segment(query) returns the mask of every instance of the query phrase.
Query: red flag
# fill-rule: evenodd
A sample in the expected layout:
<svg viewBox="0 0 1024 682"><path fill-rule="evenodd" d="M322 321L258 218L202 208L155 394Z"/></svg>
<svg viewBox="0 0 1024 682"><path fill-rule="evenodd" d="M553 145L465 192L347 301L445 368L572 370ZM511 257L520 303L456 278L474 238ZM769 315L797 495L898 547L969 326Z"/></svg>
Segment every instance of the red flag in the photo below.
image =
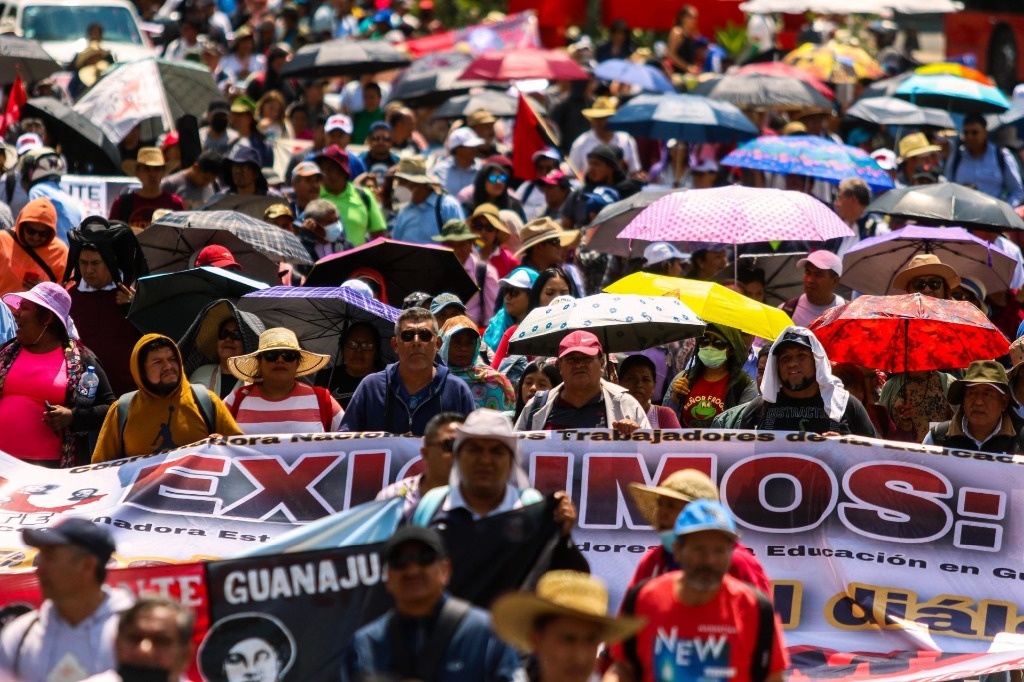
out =
<svg viewBox="0 0 1024 682"><path fill-rule="evenodd" d="M532 105L528 97L519 92L518 108L513 131L513 170L516 177L522 180L533 180L536 174L532 158L534 153L546 147L557 147L554 136L541 119Z"/></svg>
<svg viewBox="0 0 1024 682"><path fill-rule="evenodd" d="M27 95L20 73L13 84L7 100L3 119L0 123L0 136L5 135L9 128L20 120L21 110L24 105L27 101Z"/></svg>

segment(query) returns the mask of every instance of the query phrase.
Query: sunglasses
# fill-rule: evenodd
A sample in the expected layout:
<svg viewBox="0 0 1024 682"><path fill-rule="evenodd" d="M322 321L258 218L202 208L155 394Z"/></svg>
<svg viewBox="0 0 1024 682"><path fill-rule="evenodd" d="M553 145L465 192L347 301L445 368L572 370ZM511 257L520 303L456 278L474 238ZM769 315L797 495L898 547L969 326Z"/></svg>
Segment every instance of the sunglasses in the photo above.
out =
<svg viewBox="0 0 1024 682"><path fill-rule="evenodd" d="M350 350L367 351L374 351L377 345L372 342L359 342L352 340L350 340L345 342L345 348Z"/></svg>
<svg viewBox="0 0 1024 682"><path fill-rule="evenodd" d="M951 297L955 300L962 301L977 302L979 299L971 293L966 291L955 291L951 293Z"/></svg>
<svg viewBox="0 0 1024 682"><path fill-rule="evenodd" d="M508 175L502 174L490 174L487 178L489 182L497 184L500 183L507 183L508 179Z"/></svg>
<svg viewBox="0 0 1024 682"><path fill-rule="evenodd" d="M435 446L439 448L444 452L452 453L454 449L455 438L450 438L445 440L431 443L428 443L427 446Z"/></svg>
<svg viewBox="0 0 1024 682"><path fill-rule="evenodd" d="M47 237L53 234L55 232L50 229L39 229L31 227L27 225L22 225L21 230L28 237Z"/></svg>
<svg viewBox="0 0 1024 682"><path fill-rule="evenodd" d="M476 219L471 224L472 228L484 232L493 232L497 229L486 219Z"/></svg>
<svg viewBox="0 0 1024 682"><path fill-rule="evenodd" d="M509 298L515 298L522 294L527 294L526 290L516 288L512 287L508 287L504 292L504 297Z"/></svg>
<svg viewBox="0 0 1024 682"><path fill-rule="evenodd" d="M299 361L300 353L296 351L287 351L274 350L261 353L260 357L269 362L277 362L280 358L289 363Z"/></svg>
<svg viewBox="0 0 1024 682"><path fill-rule="evenodd" d="M222 329L218 334L218 340L227 340L242 341L243 338L241 332L237 330L232 330Z"/></svg>
<svg viewBox="0 0 1024 682"><path fill-rule="evenodd" d="M413 550L408 550L392 556L388 559L387 564L390 569L395 569L400 570L405 568L414 563L422 567L428 566L436 562L439 557L436 551L425 547L421 547Z"/></svg>
<svg viewBox="0 0 1024 682"><path fill-rule="evenodd" d="M940 291L945 285L945 280L938 278L932 278L928 279L920 278L911 282L910 286L913 290L921 292L927 288L933 291Z"/></svg>
<svg viewBox="0 0 1024 682"><path fill-rule="evenodd" d="M426 329L412 330L407 329L402 331L399 335L400 339L405 343L409 343L418 338L422 343L427 343L433 340L435 336L434 332Z"/></svg>
<svg viewBox="0 0 1024 682"><path fill-rule="evenodd" d="M706 336L702 336L697 339L696 343L699 348L710 346L717 350L726 350L730 347L727 341L720 339Z"/></svg>

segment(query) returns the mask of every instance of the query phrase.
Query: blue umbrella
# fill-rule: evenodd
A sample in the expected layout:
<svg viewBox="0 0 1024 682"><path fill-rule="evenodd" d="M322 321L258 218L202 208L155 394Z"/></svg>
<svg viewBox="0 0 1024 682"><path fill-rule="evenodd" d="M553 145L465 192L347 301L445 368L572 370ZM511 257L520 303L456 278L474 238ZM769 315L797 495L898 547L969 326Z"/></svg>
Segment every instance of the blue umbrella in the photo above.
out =
<svg viewBox="0 0 1024 682"><path fill-rule="evenodd" d="M595 67L594 74L599 80L635 85L649 92L660 92L669 93L676 92L676 89L664 73L650 66L623 59L609 59L600 63Z"/></svg>
<svg viewBox="0 0 1024 682"><path fill-rule="evenodd" d="M845 178L856 176L861 178L874 190L892 189L894 184L891 178L861 149L833 142L817 136L798 135L794 136L771 136L761 137L744 144L726 156L722 161L722 165L757 170L774 174L799 175L827 181L836 185Z"/></svg>
<svg viewBox="0 0 1024 682"><path fill-rule="evenodd" d="M635 97L617 111L609 120L609 127L639 136L665 140L676 139L692 142L726 142L756 138L760 131L736 106L727 102L712 100L704 96L685 94L670 95L642 95Z"/></svg>
<svg viewBox="0 0 1024 682"><path fill-rule="evenodd" d="M903 81L895 91L894 96L921 106L938 108L961 113L1000 113L1010 108L1010 102L998 88L952 75L915 75Z"/></svg>

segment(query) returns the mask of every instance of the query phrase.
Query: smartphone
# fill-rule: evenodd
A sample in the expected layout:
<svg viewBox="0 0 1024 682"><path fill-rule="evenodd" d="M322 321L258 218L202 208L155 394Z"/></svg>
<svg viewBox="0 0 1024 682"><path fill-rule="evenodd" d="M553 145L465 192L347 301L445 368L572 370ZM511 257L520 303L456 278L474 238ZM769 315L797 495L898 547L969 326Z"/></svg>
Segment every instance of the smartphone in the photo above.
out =
<svg viewBox="0 0 1024 682"><path fill-rule="evenodd" d="M46 408L47 411L51 411L54 409L52 405L47 401L49 400L44 400L44 404Z"/></svg>

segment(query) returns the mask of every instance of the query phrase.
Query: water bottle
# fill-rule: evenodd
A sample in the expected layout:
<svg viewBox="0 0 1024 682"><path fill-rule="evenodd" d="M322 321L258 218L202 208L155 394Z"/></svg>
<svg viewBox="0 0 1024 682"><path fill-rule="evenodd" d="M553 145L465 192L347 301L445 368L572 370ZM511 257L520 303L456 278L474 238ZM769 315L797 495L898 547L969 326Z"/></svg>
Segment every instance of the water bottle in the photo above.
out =
<svg viewBox="0 0 1024 682"><path fill-rule="evenodd" d="M76 393L76 404L78 407L87 408L92 406L95 400L99 384L99 379L93 366L88 366L86 372L81 378L78 385Z"/></svg>

